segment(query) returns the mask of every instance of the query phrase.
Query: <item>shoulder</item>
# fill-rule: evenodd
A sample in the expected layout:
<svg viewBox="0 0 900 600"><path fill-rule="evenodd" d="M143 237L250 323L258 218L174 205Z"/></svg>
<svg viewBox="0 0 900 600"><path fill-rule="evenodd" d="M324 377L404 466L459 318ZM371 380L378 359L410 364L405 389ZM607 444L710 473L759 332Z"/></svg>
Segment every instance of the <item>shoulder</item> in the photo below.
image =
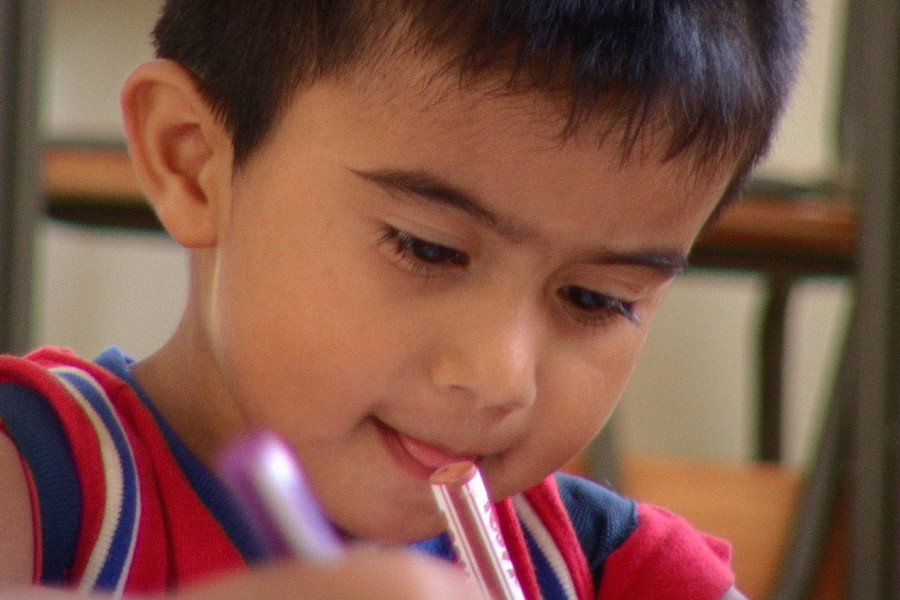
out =
<svg viewBox="0 0 900 600"><path fill-rule="evenodd" d="M66 350L47 347L23 357L0 356L0 424L6 432L30 488L31 536L35 548L34 570L41 581L49 583L66 581L76 559L79 537L88 523L93 524L99 510L88 510L82 499L86 497L102 497L106 495L105 472L108 468L109 447L99 435L106 433L102 410L96 398L106 396L103 387L91 374L100 368ZM101 377L113 379L110 374Z"/></svg>
<svg viewBox="0 0 900 600"><path fill-rule="evenodd" d="M53 349L43 349L27 357L0 356L0 422L28 469L36 491L49 493L42 496L56 498L63 504L71 505L71 510L77 512L77 496L71 493L77 486L69 439L68 431L81 431L79 412L73 408L69 393L63 384L50 370L46 359L56 352L67 353ZM61 520L69 518L66 514Z"/></svg>
<svg viewBox="0 0 900 600"><path fill-rule="evenodd" d="M556 474L559 492L589 563L602 599L620 598L641 599L658 598L664 590L665 597L674 600L707 598L711 600L721 598L735 581L730 566L730 545L725 541L698 531L687 520L660 507L637 502L595 482L566 474Z"/></svg>
<svg viewBox="0 0 900 600"><path fill-rule="evenodd" d="M127 384L95 363L83 360L66 350L46 347L24 357L0 356L0 418L26 459L49 463L63 461L67 455L71 455L87 469L96 466L92 456L85 456L85 461L78 461L82 446L88 446L85 452L98 450L95 444L87 443L94 437L88 434L103 429L102 414L112 409L109 397Z"/></svg>
<svg viewBox="0 0 900 600"><path fill-rule="evenodd" d="M2 539L11 541L11 545L5 543L0 555L4 564L0 568L5 576L22 579L21 565L10 570L9 565L19 562L24 552L30 564L28 579L55 570L58 576L69 565L56 562L52 550L47 552L41 535L56 523L66 525L58 539L65 539L69 556L80 517L80 495L62 421L49 398L60 398L66 394L59 382L35 356L21 357L2 355L0 361L0 474L5 486L0 498L3 515L0 525ZM50 510L49 498L59 499L54 510Z"/></svg>
<svg viewBox="0 0 900 600"><path fill-rule="evenodd" d="M638 504L638 526L615 552L610 555L606 563L600 598L616 598L649 599L658 597L662 589L671 600L719 599L734 585L734 575L730 566L730 545L725 541L697 530L685 519L662 508L647 504Z"/></svg>

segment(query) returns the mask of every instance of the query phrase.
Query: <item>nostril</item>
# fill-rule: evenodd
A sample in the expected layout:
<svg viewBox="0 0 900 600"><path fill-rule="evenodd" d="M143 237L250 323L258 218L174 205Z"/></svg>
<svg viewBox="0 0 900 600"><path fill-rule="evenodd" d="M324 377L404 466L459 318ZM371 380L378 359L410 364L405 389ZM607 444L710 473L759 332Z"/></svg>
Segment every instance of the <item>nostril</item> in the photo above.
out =
<svg viewBox="0 0 900 600"><path fill-rule="evenodd" d="M447 395L471 402L479 408L490 410L500 416L517 411L532 404L536 397L536 383L530 369L514 371L508 369L490 369L483 363L466 368L462 365L445 360L433 366L431 376L433 385Z"/></svg>

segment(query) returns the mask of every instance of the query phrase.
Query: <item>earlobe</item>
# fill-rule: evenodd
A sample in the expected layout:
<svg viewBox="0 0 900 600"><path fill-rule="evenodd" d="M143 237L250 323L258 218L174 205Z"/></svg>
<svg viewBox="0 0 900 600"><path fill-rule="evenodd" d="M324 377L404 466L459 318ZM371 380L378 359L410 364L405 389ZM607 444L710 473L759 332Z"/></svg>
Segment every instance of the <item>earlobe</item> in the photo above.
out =
<svg viewBox="0 0 900 600"><path fill-rule="evenodd" d="M221 209L222 183L230 181L231 156L230 139L200 93L192 75L177 63L165 60L155 60L138 66L126 79L121 94L121 105L130 154L139 178L148 197L162 223L176 241L187 247L207 247L215 244L218 216Z"/></svg>

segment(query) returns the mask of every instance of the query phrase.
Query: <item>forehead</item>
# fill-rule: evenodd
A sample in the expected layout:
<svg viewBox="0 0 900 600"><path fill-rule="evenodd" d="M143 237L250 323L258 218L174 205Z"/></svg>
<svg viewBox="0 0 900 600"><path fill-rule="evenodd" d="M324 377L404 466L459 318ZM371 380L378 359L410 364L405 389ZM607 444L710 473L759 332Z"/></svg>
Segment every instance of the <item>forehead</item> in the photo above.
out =
<svg viewBox="0 0 900 600"><path fill-rule="evenodd" d="M539 189L543 198L555 198L554 207L558 210L567 198L583 199L607 192L610 185L623 195L619 209L626 209L630 200L655 203L668 217L699 208L710 212L710 188L723 192L737 161L703 165L691 152L669 158L670 140L664 127L650 124L638 136L631 136L627 129L600 118L571 132L564 100L543 92L511 90L498 78L461 79L457 74L435 68L436 62L410 56L402 56L323 81L298 92L277 129L282 137L306 138L318 131L321 152L337 151L340 143L350 141L360 161L380 161L362 166L374 169L397 166L434 171L443 179L462 182L487 197L513 196L525 199ZM646 189L646 197L634 198L636 190Z"/></svg>
<svg viewBox="0 0 900 600"><path fill-rule="evenodd" d="M393 52L375 53L371 60L359 63L349 71L335 77L350 89L356 89L370 96L372 105L390 110L403 110L417 106L435 107L434 116L452 117L470 114L479 107L504 102L524 119L517 124L530 121L541 126L541 135L556 141L575 136L597 144L608 141L628 160L634 153L640 158L664 159L682 155L695 161L693 172L715 173L724 165L731 166L747 155L750 149L724 137L718 146L685 133L683 98L663 96L653 101L635 102L632 91L613 85L590 100L576 100L568 86L550 87L547 83L531 84L526 66L521 69L525 74L501 61L497 66L479 71L465 71L437 51L431 55L418 53L401 42ZM703 124L693 123L695 129Z"/></svg>

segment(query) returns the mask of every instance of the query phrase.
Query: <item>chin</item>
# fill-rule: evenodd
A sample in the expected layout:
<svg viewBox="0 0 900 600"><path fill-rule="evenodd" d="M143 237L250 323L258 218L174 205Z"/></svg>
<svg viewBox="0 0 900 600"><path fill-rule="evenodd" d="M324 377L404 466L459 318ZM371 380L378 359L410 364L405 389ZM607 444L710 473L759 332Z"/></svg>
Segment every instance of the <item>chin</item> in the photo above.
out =
<svg viewBox="0 0 900 600"><path fill-rule="evenodd" d="M368 515L367 523L351 523L345 531L351 539L365 540L385 545L396 546L403 545L431 538L445 531L447 526L443 516L434 508L426 514L406 513L400 516L392 515L381 519L376 523L371 523L371 515Z"/></svg>

